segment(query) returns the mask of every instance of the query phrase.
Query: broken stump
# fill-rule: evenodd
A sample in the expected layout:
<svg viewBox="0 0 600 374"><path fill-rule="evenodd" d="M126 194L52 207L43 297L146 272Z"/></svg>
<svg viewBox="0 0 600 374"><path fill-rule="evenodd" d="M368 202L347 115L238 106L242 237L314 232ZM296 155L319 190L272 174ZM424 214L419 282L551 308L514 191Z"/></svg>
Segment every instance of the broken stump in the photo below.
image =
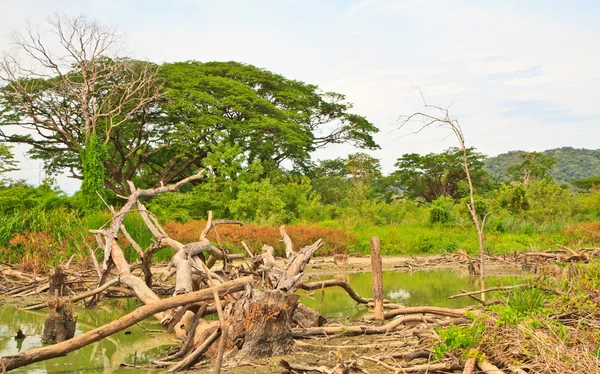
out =
<svg viewBox="0 0 600 374"><path fill-rule="evenodd" d="M61 299L64 293L65 287L65 280L66 276L58 266L53 274L50 278L48 296L48 314L45 323L42 339L42 344L55 344L72 338L75 333L76 321L74 320L70 303Z"/></svg>

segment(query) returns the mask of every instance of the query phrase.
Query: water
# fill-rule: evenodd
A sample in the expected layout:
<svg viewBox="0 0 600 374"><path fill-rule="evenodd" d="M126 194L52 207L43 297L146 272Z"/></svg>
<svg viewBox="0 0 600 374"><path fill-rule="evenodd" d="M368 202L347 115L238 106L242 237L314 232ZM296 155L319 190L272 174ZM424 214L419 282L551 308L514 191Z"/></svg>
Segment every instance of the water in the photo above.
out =
<svg viewBox="0 0 600 374"><path fill-rule="evenodd" d="M136 325L126 330L62 357L37 363L14 371L20 373L140 373L139 370L119 368L120 363L132 363L135 355L137 364L142 364L165 355L165 350L175 343L173 335L160 332L149 332ZM452 271L435 270L410 273L395 271L385 271L383 275L384 298L408 306L428 305L460 308L474 304L470 298L446 299L451 295L459 293L461 289L475 290L478 286L471 277L460 278ZM46 311L25 311L16 309L14 305L0 304L0 355L14 354L28 349L42 346L41 339ZM368 310L365 305L359 305L342 290L336 287L325 289L324 298L320 290L309 292L299 291L303 303L330 318L358 318ZM78 335L114 320L135 309L138 305L136 299L113 299L102 302L95 310L84 310L78 303L73 313L78 317L76 334ZM360 296L371 297L371 274L367 272L340 275L335 278L347 281ZM486 286L512 285L521 281L523 277L486 277ZM147 329L160 329L159 322L150 317L140 325ZM12 338L20 327L27 337L21 341ZM323 279L329 279L333 276L323 276Z"/></svg>
<svg viewBox="0 0 600 374"><path fill-rule="evenodd" d="M162 332L148 332L137 324L127 329L95 343L70 353L66 356L44 361L15 370L10 372L36 374L45 373L141 373L137 370L118 368L121 363L132 363L134 355L138 364L146 363L164 355L163 351L175 343L173 335ZM13 354L42 346L41 339L46 315L45 311L29 311L17 310L14 305L2 304L0 308L0 355ZM77 306L73 312L77 317L77 325L76 336L97 327L103 325L132 311L138 306L137 301L133 299L113 299L102 302L96 309L86 310ZM148 330L160 329L160 323L150 318L139 324ZM19 340L13 338L19 327L27 337Z"/></svg>
<svg viewBox="0 0 600 374"><path fill-rule="evenodd" d="M461 293L461 288L470 291L479 289L478 278L468 277L460 277L454 272L450 270L432 270L430 271L420 271L411 273L398 271L383 271L383 297L393 302L407 306L432 306L458 308L466 307L478 303L472 299L465 297L448 300L449 296ZM367 306L359 305L347 295L345 291L338 287L326 288L323 299L321 290L308 292L300 290L299 295L305 295L300 299L304 304L320 312L328 318L359 318L367 312ZM363 273L356 273L340 274L335 278L348 282L357 293L363 297L372 297L372 280L370 271ZM524 276L491 276L486 278L486 287L513 285L522 281ZM330 279L332 276L325 276L321 279Z"/></svg>

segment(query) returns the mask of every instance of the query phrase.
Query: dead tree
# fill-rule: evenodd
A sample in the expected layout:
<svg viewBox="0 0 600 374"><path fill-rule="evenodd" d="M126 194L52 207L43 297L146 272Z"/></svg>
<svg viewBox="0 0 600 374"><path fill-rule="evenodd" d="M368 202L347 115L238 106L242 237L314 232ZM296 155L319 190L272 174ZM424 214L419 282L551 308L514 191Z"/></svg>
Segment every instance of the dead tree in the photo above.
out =
<svg viewBox="0 0 600 374"><path fill-rule="evenodd" d="M63 299L65 291L65 280L66 276L60 267L56 267L54 273L50 278L48 293L48 305L49 309L47 317L45 321L44 329L42 337L42 343L47 344L59 343L72 338L75 334L76 322L73 316L70 301Z"/></svg>
<svg viewBox="0 0 600 374"><path fill-rule="evenodd" d="M484 234L485 222L489 213L486 213L481 219L478 214L475 202L475 191L469 167L469 163L464 135L462 128L458 120L450 117L448 108L432 105L427 103L421 90L420 92L426 112L417 112L407 116L400 116L400 127L404 127L413 121L421 122L416 134L426 128L433 126L450 129L458 141L463 157L462 162L462 166L465 172L469 188L469 200L467 207L477 231L480 254L480 269L481 290L485 290L485 283L484 260L485 253L484 244ZM485 295L483 292L480 297L485 301Z"/></svg>
<svg viewBox="0 0 600 374"><path fill-rule="evenodd" d="M206 237L219 224L239 222L213 221L211 214L196 243L182 243L170 237L153 214L144 207L143 199L165 192L175 191L183 184L203 177L201 172L172 185L148 189L138 189L128 181L131 193L119 210L111 208L114 217L104 226L91 231L95 236L99 248L104 251L103 262L97 266L100 280L99 288L73 297L77 300L107 290L107 284L119 283L131 289L137 298L145 304L123 320L115 321L94 331L61 343L53 348L46 347L3 358L3 366L10 369L64 354L116 332L152 314L169 330L182 340L181 350L155 363L169 367L170 372L187 369L204 357L215 356L217 373L221 366L221 360L227 364L246 362L259 358L290 353L294 348L294 328L318 328L326 322L322 315L298 304L297 290L340 286L361 304L370 301L359 296L344 282L329 282L301 283L305 268L313 256L324 244L321 240L297 250L283 226L279 229L286 249L284 262L275 259L274 247L264 245L261 253L256 255L246 246L247 251L251 257L247 263L237 266L230 262L230 255L219 245L215 246ZM167 247L173 249L174 253L167 267L175 279L174 296L161 300L148 284L152 277L151 260L155 250ZM143 250L127 232L124 226L125 217L130 214L139 214L154 237L154 243ZM122 247L126 241L130 242L140 257L143 271L141 277L132 271L132 266L126 259ZM205 315L217 311L219 321L204 319ZM212 267L222 259L223 266L215 271ZM127 240L121 242L115 239L122 233ZM39 303L35 308L47 306ZM210 289L212 298L206 296Z"/></svg>

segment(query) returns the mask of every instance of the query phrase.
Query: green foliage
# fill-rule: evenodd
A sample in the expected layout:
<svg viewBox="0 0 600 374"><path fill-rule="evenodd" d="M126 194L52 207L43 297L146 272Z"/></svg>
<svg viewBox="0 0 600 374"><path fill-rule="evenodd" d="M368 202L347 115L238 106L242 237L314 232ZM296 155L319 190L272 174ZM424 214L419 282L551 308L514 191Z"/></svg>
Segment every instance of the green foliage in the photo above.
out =
<svg viewBox="0 0 600 374"><path fill-rule="evenodd" d="M545 150L543 154L556 160L556 164L549 171L551 177L558 183L569 183L575 180L592 177L600 175L600 150L578 149L570 147ZM520 151L511 151L485 160L486 168L492 176L502 182L507 181L506 170L511 165L517 164L521 162L520 156L526 152Z"/></svg>
<svg viewBox="0 0 600 374"><path fill-rule="evenodd" d="M543 289L536 287L519 287L509 290L506 299L506 305L520 315L534 314L545 308L550 298L550 297Z"/></svg>
<svg viewBox="0 0 600 374"><path fill-rule="evenodd" d="M498 192L498 201L501 207L506 209L515 214L522 212L529 209L529 203L527 197L527 192L525 186L521 184L513 185L502 185Z"/></svg>
<svg viewBox="0 0 600 374"><path fill-rule="evenodd" d="M0 177L4 173L11 171L18 170L16 167L16 161L11 151L11 147L5 144L0 144Z"/></svg>
<svg viewBox="0 0 600 374"><path fill-rule="evenodd" d="M393 180L392 185L402 191L404 195L410 198L420 198L431 201L443 196L458 199L468 195L468 187L465 183L466 175L463 165L463 151L458 148L451 148L440 154L431 153L423 156L418 154L406 154L399 158L396 164L397 170L391 176ZM468 148L467 153L468 165L474 187L479 190L485 190L488 186L487 172L483 169L485 156L477 152L472 148Z"/></svg>
<svg viewBox="0 0 600 374"><path fill-rule="evenodd" d="M547 179L551 179L550 170L556 163L556 159L552 157L547 156L543 153L537 152L527 152L518 156L523 160L520 163L509 166L506 171L507 176L514 181L519 181L527 184L531 181Z"/></svg>
<svg viewBox="0 0 600 374"><path fill-rule="evenodd" d="M597 188L600 184L600 176L592 176L594 177L582 178L584 179L579 179L572 181L571 182L572 185L580 189L588 191L589 190L593 188Z"/></svg>
<svg viewBox="0 0 600 374"><path fill-rule="evenodd" d="M103 206L102 198L103 194L105 174L104 161L106 157L106 149L95 134L92 134L89 139L84 148L81 155L83 174L83 180L81 189L83 200L83 208L86 213L90 213L102 210Z"/></svg>
<svg viewBox="0 0 600 374"><path fill-rule="evenodd" d="M446 197L442 196L435 200L431 203L430 218L430 223L440 223L445 224L451 222L452 218L452 210L454 203L453 199Z"/></svg>
<svg viewBox="0 0 600 374"><path fill-rule="evenodd" d="M46 79L25 80L21 86L15 81L0 90L0 125L18 122L24 118L38 118L33 125L48 136L41 139L20 135L8 135L8 142L33 144L30 156L43 160L48 172L52 173L69 168L86 176L86 157L95 158L91 155L79 157L81 150L89 151L90 134L106 136L98 142L107 146L103 159L105 168L105 185L116 193L124 194L128 189L127 180L134 180L139 187L147 187L161 182L168 183L179 180L211 165L216 176L223 175L221 163L209 164L210 155L222 152L222 143L244 157L245 166L259 162L263 169L261 177L267 177L271 172L280 170L283 163L306 169L310 161L310 152L328 145L344 143L367 149L379 148L371 136L379 130L364 117L351 112L353 107L342 94L322 91L316 86L288 78L254 66L235 62L184 62L163 64L159 69L146 62L123 59L102 59L88 62L88 66L103 73L108 69L116 69L110 79L100 80L86 104L64 95L68 88L77 90L85 72L76 65L65 75ZM119 100L125 85L143 81L148 83L139 93L148 93L150 98L123 103ZM112 109L116 102L124 105L105 117L93 112L91 117L85 115L85 109L102 111ZM86 125L60 127L60 132L46 123L73 123ZM64 76L74 81L73 85L64 87ZM90 200L86 209L95 210L97 203ZM35 105L23 105L22 95ZM17 87L28 87L27 92L18 92ZM40 107L40 112L31 113L29 109ZM66 101L74 101L74 105L62 105ZM153 77L156 70L160 83ZM89 118L97 120L89 124ZM86 192L87 200L92 197ZM160 95L154 95L160 88Z"/></svg>
<svg viewBox="0 0 600 374"><path fill-rule="evenodd" d="M467 326L462 326L450 325L449 327L445 328L436 329L440 339L440 343L433 347L434 353L432 358L436 360L440 360L448 353L465 354L468 349L477 347L484 338L484 334L485 326L481 323L476 321L472 324Z"/></svg>

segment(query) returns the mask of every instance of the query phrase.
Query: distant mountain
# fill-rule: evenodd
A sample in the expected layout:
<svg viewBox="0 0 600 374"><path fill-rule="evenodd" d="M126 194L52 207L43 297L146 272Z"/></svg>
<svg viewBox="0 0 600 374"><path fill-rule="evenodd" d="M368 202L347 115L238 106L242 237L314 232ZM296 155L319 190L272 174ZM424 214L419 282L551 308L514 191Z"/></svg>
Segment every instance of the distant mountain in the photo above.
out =
<svg viewBox="0 0 600 374"><path fill-rule="evenodd" d="M600 150L578 149L570 147L545 150L544 154L555 158L557 162L551 171L551 174L555 181L563 183L568 183L574 180L596 176L600 176ZM485 162L487 170L500 181L506 181L505 172L508 166L522 162L522 159L518 156L526 152L522 151L510 151L510 152L487 158Z"/></svg>

